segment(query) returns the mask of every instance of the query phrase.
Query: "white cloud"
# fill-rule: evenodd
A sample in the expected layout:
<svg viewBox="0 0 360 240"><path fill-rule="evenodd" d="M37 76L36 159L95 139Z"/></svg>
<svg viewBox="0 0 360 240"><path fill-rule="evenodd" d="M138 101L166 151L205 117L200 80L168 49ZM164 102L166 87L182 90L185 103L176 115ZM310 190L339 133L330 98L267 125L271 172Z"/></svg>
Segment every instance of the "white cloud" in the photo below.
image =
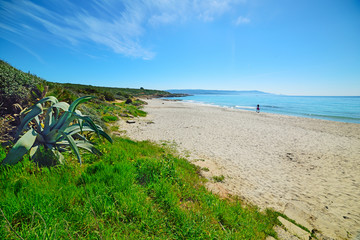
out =
<svg viewBox="0 0 360 240"><path fill-rule="evenodd" d="M239 25L246 24L250 23L250 19L245 17L244 17L241 16L237 18L235 22L235 25Z"/></svg>
<svg viewBox="0 0 360 240"><path fill-rule="evenodd" d="M177 22L185 22L192 19L208 22L213 21L230 10L234 6L245 1L243 0L136 0L129 1L107 0L89 0L86 5L78 6L75 2L67 0L57 1L47 1L41 6L27 0L0 1L0 32L12 32L22 36L27 35L34 40L52 39L55 43L60 44L80 47L86 43L94 43L106 47L116 53L137 58L150 59L154 57L155 53L143 47L141 39L145 36L148 27L156 27ZM249 19L240 17L235 24L249 23Z"/></svg>
<svg viewBox="0 0 360 240"><path fill-rule="evenodd" d="M177 16L176 15L172 15L167 13L163 13L160 15L155 15L151 16L149 20L148 21L150 25L154 26L158 26L164 24L169 24L176 21L177 20Z"/></svg>

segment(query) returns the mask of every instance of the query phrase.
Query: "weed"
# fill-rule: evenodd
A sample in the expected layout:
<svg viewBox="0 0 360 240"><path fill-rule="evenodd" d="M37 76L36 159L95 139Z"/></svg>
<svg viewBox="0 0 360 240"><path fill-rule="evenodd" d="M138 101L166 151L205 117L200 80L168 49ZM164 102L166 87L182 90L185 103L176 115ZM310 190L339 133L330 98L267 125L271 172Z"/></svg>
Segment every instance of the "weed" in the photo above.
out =
<svg viewBox="0 0 360 240"><path fill-rule="evenodd" d="M110 115L106 115L101 118L104 122L114 122L118 120L118 117Z"/></svg>
<svg viewBox="0 0 360 240"><path fill-rule="evenodd" d="M112 132L116 132L119 131L119 126L114 126L116 125L112 126L111 125L110 129Z"/></svg>
<svg viewBox="0 0 360 240"><path fill-rule="evenodd" d="M212 179L216 182L223 182L225 178L223 175L219 175L221 176L213 176Z"/></svg>

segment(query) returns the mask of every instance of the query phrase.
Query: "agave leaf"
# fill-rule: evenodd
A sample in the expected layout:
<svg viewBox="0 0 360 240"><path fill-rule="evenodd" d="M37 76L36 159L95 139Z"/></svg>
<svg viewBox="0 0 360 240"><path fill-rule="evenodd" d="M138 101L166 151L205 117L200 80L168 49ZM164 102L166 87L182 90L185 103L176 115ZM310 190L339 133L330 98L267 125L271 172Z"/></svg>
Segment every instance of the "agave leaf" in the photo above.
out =
<svg viewBox="0 0 360 240"><path fill-rule="evenodd" d="M99 137L99 133L98 129L95 124L91 119L90 117L86 116L81 116L75 113L72 113L72 117L68 118L63 124L60 128L59 126L59 131L64 131L69 127L73 126L74 124L70 126L69 125L71 122L77 119L79 120L80 119L84 121L86 125L87 126L93 129L97 134Z"/></svg>
<svg viewBox="0 0 360 240"><path fill-rule="evenodd" d="M58 151L61 153L62 152L64 152L69 151L67 149L59 146L57 146Z"/></svg>
<svg viewBox="0 0 360 240"><path fill-rule="evenodd" d="M68 112L69 104L65 102L57 102L49 108L47 110L45 120L44 135L48 134L52 128L50 128L54 125L58 115L59 111L59 109L61 109Z"/></svg>
<svg viewBox="0 0 360 240"><path fill-rule="evenodd" d="M93 144L89 142L79 142L77 143L76 143L79 148L82 148L97 155L102 155L102 154L99 150L95 148Z"/></svg>
<svg viewBox="0 0 360 240"><path fill-rule="evenodd" d="M96 128L97 131L94 132L98 132L98 135L100 135L104 137L111 143L113 143L113 141L111 137L105 132L103 131L102 127L96 124L94 124ZM86 131L90 131L88 130L83 130ZM92 126L91 129L93 129L93 128ZM91 130L93 131L95 130Z"/></svg>
<svg viewBox="0 0 360 240"><path fill-rule="evenodd" d="M113 141L112 138L106 133L103 131L99 129L98 132L99 130L99 134L106 138L112 145Z"/></svg>
<svg viewBox="0 0 360 240"><path fill-rule="evenodd" d="M87 125L88 126L93 129L94 129L98 136L99 136L99 130L95 123L94 123L90 117L86 116L79 116L80 119L84 120Z"/></svg>
<svg viewBox="0 0 360 240"><path fill-rule="evenodd" d="M76 113L81 116L84 116L80 110L75 110L75 114Z"/></svg>
<svg viewBox="0 0 360 240"><path fill-rule="evenodd" d="M85 139L86 140L74 140L74 142L78 148L82 148L88 151L98 155L102 155L102 154L99 150L94 147L94 144L89 141ZM58 143L57 144L58 147L62 146L63 147L68 146L71 144L67 141L63 141Z"/></svg>
<svg viewBox="0 0 360 240"><path fill-rule="evenodd" d="M5 158L2 163L2 165L9 164L9 165L13 165L17 163L29 150L33 145L35 141L37 134L34 129L31 129L23 135L16 143Z"/></svg>
<svg viewBox="0 0 360 240"><path fill-rule="evenodd" d="M85 96L77 99L70 105L69 110L69 111L74 112L74 111L79 104L83 103L92 99L93 98L95 97L93 96Z"/></svg>
<svg viewBox="0 0 360 240"><path fill-rule="evenodd" d="M47 96L49 97L46 97L38 101L31 107L22 112L22 115L24 115L31 111L33 107L34 108L37 104L42 104L46 102L51 102L51 106L52 105L58 102L59 101L55 98L57 97L51 96Z"/></svg>
<svg viewBox="0 0 360 240"><path fill-rule="evenodd" d="M64 164L64 157L58 150L54 149L52 149L53 154L57 157L58 161L62 164Z"/></svg>
<svg viewBox="0 0 360 240"><path fill-rule="evenodd" d="M59 102L51 106L54 108L63 109L61 110L67 111L69 110L69 106L70 106L68 103L64 102Z"/></svg>
<svg viewBox="0 0 360 240"><path fill-rule="evenodd" d="M58 108L52 108L53 112L53 117L52 124L50 126L51 130L53 126L55 123L56 125L59 115L60 112Z"/></svg>
<svg viewBox="0 0 360 240"><path fill-rule="evenodd" d="M64 132L65 132L69 135L73 135L77 133L85 131L86 132L92 132L97 131L91 127L86 125L81 129L79 124L74 124L66 128Z"/></svg>
<svg viewBox="0 0 360 240"><path fill-rule="evenodd" d="M81 158L79 150L73 138L71 137L73 136L68 135L64 132L63 131L61 132L62 134L69 143L70 147L72 148L78 159L81 166L82 161L81 163Z"/></svg>
<svg viewBox="0 0 360 240"><path fill-rule="evenodd" d="M17 138L30 121L36 117L43 112L43 111L42 107L40 103L36 103L31 109L31 111L30 111L26 114L24 118L21 122L17 130L16 137Z"/></svg>
<svg viewBox="0 0 360 240"><path fill-rule="evenodd" d="M72 116L72 112L68 111L67 111L65 112L64 112L56 123L57 124L55 124L49 129L53 130L56 129L60 129L68 119Z"/></svg>
<svg viewBox="0 0 360 240"><path fill-rule="evenodd" d="M59 141L60 136L62 136L61 131L60 133L58 129L54 129L50 131L44 138L44 142L52 143L56 143L54 142Z"/></svg>
<svg viewBox="0 0 360 240"><path fill-rule="evenodd" d="M41 133L38 133L36 140L36 142L39 142L44 143L45 141L45 140Z"/></svg>
<svg viewBox="0 0 360 240"><path fill-rule="evenodd" d="M36 153L39 148L38 144L37 146L32 147L30 150L29 154L31 159L33 159Z"/></svg>
<svg viewBox="0 0 360 240"><path fill-rule="evenodd" d="M44 124L44 134L46 134L50 131L50 127L52 124L54 120L53 113L53 109L51 108L49 108L46 113Z"/></svg>
<svg viewBox="0 0 360 240"><path fill-rule="evenodd" d="M103 131L103 128L99 125L95 124L99 132L99 134L106 138L110 143L113 143L113 140L112 139L107 133Z"/></svg>
<svg viewBox="0 0 360 240"><path fill-rule="evenodd" d="M80 128L81 134L83 130L83 128L82 130L83 126L83 120L79 118L78 121ZM75 109L75 113L76 113L81 116L82 116L84 115L80 112L82 111L76 110Z"/></svg>
<svg viewBox="0 0 360 240"><path fill-rule="evenodd" d="M72 135L74 139L77 138L75 139L80 139L85 141L89 141L90 140L86 139L86 137L80 134L77 133Z"/></svg>
<svg viewBox="0 0 360 240"><path fill-rule="evenodd" d="M71 116L60 126L59 127L59 131L63 131L68 127L73 125L75 124L69 125L75 121L73 120L77 120L78 118L78 117L75 113L71 112Z"/></svg>
<svg viewBox="0 0 360 240"><path fill-rule="evenodd" d="M34 119L37 125L37 130L40 132L44 129L42 128L40 120L38 116L37 116L35 117L34 118Z"/></svg>
<svg viewBox="0 0 360 240"><path fill-rule="evenodd" d="M58 101L56 97L52 96L47 96L49 97L46 97L38 101L36 104L41 104L46 102L50 102L52 103L51 105L58 103Z"/></svg>

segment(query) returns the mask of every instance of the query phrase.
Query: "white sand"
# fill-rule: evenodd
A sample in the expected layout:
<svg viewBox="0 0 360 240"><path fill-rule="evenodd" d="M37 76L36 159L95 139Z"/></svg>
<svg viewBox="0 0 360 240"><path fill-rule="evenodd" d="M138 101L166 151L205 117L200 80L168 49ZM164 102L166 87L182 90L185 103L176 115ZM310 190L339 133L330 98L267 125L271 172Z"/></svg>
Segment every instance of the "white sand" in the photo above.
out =
<svg viewBox="0 0 360 240"><path fill-rule="evenodd" d="M122 123L121 128L127 131L128 136L137 140L150 140L158 142L162 140L175 141L181 151L190 151L190 160L203 167L207 167L211 170L203 175L225 175L225 182L220 186L212 184L213 189L224 190L231 194L239 196L261 207L271 207L286 214L310 229L316 229L320 231L326 236L337 239L348 238L354 238L360 233L360 124L343 123L303 118L228 109L182 102L155 100L146 100L149 104L144 108L148 113L147 118L137 119L135 124ZM195 161L195 159L203 159L206 161Z"/></svg>

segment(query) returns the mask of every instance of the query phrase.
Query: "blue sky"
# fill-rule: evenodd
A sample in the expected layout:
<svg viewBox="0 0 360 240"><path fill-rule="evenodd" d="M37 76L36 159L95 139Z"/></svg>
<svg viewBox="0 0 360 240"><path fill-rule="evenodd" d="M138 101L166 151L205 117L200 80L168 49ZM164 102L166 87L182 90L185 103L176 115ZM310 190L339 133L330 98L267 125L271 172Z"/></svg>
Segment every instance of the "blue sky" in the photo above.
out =
<svg viewBox="0 0 360 240"><path fill-rule="evenodd" d="M75 83L104 86L159 89L197 89L256 90L280 94L299 95L360 95L360 2L356 0L222 0L94 0L61 1L49 0L38 1L17 0L0 0L0 58L25 72L29 71L49 81Z"/></svg>

